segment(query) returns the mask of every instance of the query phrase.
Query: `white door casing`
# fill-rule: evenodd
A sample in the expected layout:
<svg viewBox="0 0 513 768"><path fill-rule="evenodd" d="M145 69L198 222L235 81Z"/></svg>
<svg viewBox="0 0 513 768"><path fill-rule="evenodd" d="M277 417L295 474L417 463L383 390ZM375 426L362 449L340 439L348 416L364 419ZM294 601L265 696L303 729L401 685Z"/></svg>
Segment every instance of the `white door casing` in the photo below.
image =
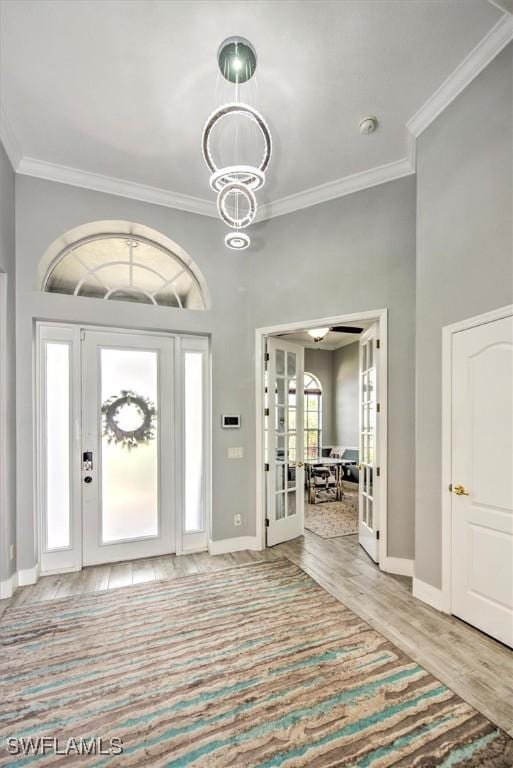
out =
<svg viewBox="0 0 513 768"><path fill-rule="evenodd" d="M378 325L375 323L361 335L359 347L359 543L375 562L379 562L379 543L378 539L379 523L379 479L377 475L377 455L379 443L379 416L378 412L379 394L379 368Z"/></svg>
<svg viewBox="0 0 513 768"><path fill-rule="evenodd" d="M87 452L92 452L92 469L82 463L83 565L89 565L165 554L175 551L174 440L174 339L163 336L94 331L83 331L82 339L82 460ZM102 436L103 425L102 404L124 391L130 391L149 399L156 408L156 435L145 444L129 449ZM139 423L139 413L136 408L131 415L128 405L128 418L134 419L131 428Z"/></svg>
<svg viewBox="0 0 513 768"><path fill-rule="evenodd" d="M513 317L509 316L454 333L452 347L452 391L451 560L451 609L454 614L503 642L513 647Z"/></svg>
<svg viewBox="0 0 513 768"><path fill-rule="evenodd" d="M267 454L266 460L268 467L266 474L267 510L267 545L271 546L303 535L304 525L304 449L303 426L304 402L304 347L276 338L269 338L267 348L269 356L267 371L267 402L268 414L266 418Z"/></svg>

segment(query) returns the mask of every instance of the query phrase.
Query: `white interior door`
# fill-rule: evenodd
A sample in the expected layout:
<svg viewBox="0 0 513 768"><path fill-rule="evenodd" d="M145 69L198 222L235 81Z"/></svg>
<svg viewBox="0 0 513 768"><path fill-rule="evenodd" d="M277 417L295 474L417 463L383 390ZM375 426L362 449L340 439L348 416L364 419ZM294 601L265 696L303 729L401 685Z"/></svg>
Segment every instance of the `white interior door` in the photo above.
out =
<svg viewBox="0 0 513 768"><path fill-rule="evenodd" d="M301 346L275 338L268 338L267 388L266 399L268 414L266 418L267 506L267 545L271 546L300 536L304 530L304 449L303 426L304 402L304 350Z"/></svg>
<svg viewBox="0 0 513 768"><path fill-rule="evenodd" d="M173 403L174 339L160 336L107 332L84 331L82 339L82 460L83 564L89 565L170 553L175 550L174 447Z"/></svg>
<svg viewBox="0 0 513 768"><path fill-rule="evenodd" d="M513 647L513 318L509 317L456 333L453 338L452 396L452 613L505 643Z"/></svg>
<svg viewBox="0 0 513 768"><path fill-rule="evenodd" d="M359 363L359 525L359 543L376 563L379 559L378 548L378 513L376 471L377 433L378 429L377 418L378 388L378 359L379 351L377 345L378 326L374 323L360 338Z"/></svg>

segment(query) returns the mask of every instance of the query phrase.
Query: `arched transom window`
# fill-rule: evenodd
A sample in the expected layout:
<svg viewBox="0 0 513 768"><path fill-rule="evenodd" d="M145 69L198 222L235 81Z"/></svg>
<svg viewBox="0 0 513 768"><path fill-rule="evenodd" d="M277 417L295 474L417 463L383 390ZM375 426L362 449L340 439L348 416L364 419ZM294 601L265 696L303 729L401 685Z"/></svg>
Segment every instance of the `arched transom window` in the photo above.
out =
<svg viewBox="0 0 513 768"><path fill-rule="evenodd" d="M43 282L43 291L122 301L126 301L189 309L205 309L205 303L199 283L191 268L177 255L160 244L138 235L101 234L84 238L68 246L53 260Z"/></svg>
<svg viewBox="0 0 513 768"><path fill-rule="evenodd" d="M319 381L312 373L304 372L304 453L306 458L315 458L321 455L322 415L322 389Z"/></svg>

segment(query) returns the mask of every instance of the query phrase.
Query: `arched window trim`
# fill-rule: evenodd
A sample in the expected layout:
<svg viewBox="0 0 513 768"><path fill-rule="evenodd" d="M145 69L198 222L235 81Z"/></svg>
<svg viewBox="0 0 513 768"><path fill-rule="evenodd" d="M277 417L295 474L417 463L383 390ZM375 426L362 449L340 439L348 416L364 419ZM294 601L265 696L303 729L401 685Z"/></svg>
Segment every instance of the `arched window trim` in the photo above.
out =
<svg viewBox="0 0 513 768"><path fill-rule="evenodd" d="M128 236L134 240L155 248L164 254L175 260L182 265L182 269L171 279L163 282L158 291L151 294L136 286L136 290L144 294L156 305L154 295L165 287L170 288L178 302L179 308L183 310L183 305L178 295L172 286L185 272L190 276L199 293L203 305L202 309L206 308L202 289L200 284L191 268L176 254L152 239L136 234L132 234ZM43 282L42 290L46 292L48 282L55 266L68 255L87 243L103 240L127 238L127 234L118 232L92 234L72 243L58 253L47 268ZM110 287L102 282L96 273L106 266L103 264L92 269L81 262L88 275L94 276L102 286L107 289L106 300L113 293L124 288L133 288L134 286L124 286L120 284ZM151 267L137 262L137 267L151 272L160 277L160 273ZM74 290L74 296L79 295L79 291L86 279L85 275L77 284ZM108 265L126 265L126 262L112 261Z"/></svg>
<svg viewBox="0 0 513 768"><path fill-rule="evenodd" d="M177 262L183 268L169 280L163 282L160 290L164 289L185 273L189 275L194 285L198 290L202 310L209 310L211 306L210 292L204 276L196 263L182 247L161 232L139 223L120 220L106 220L84 223L64 233L51 243L40 261L36 279L35 290L47 292L47 284L52 271L58 262L72 251L87 242L111 238L133 239L154 247ZM116 290L122 289L121 285L116 285ZM172 288L173 296L177 294ZM177 295L177 303L181 304Z"/></svg>
<svg viewBox="0 0 513 768"><path fill-rule="evenodd" d="M321 454L322 442L322 386L318 378L312 372L304 371L304 393L305 397L304 404L304 450L305 458L315 458ZM309 414L315 414L317 418L317 427L309 427ZM309 407L308 395L316 397L316 407L311 409ZM307 386L308 376L311 380Z"/></svg>

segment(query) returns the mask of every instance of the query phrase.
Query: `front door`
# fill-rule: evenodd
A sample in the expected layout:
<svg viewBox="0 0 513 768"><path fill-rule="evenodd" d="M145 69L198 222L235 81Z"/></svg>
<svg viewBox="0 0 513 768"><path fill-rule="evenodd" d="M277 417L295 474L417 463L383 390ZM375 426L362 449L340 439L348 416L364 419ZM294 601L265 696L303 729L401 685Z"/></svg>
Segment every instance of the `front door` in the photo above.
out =
<svg viewBox="0 0 513 768"><path fill-rule="evenodd" d="M377 341L378 327L375 323L360 337L359 378L359 417L360 429L359 452L359 543L376 563L379 559L378 536L378 505L377 501L378 489L376 481L377 422L378 404L378 348Z"/></svg>
<svg viewBox="0 0 513 768"><path fill-rule="evenodd" d="M452 613L512 647L513 646L513 317L508 317L456 333L453 338L452 381Z"/></svg>
<svg viewBox="0 0 513 768"><path fill-rule="evenodd" d="M175 548L174 449L173 398L174 366L174 340L163 336L93 331L82 331L82 425L81 468L83 544L83 565L89 565L157 555L173 552Z"/></svg>
<svg viewBox="0 0 513 768"><path fill-rule="evenodd" d="M266 419L267 463L267 545L271 546L303 535L304 523L304 449L303 424L304 394L304 350L301 346L275 338L269 338L267 347L269 356L267 368L267 415Z"/></svg>

